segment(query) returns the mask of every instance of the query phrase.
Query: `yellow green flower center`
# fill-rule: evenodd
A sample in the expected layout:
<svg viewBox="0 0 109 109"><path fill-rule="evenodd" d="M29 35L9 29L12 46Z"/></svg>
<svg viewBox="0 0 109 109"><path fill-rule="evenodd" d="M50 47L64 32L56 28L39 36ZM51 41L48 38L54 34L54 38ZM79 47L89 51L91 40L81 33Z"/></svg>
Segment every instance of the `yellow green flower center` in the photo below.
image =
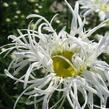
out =
<svg viewBox="0 0 109 109"><path fill-rule="evenodd" d="M106 4L101 4L100 7L101 10L105 12L108 10L108 5Z"/></svg>
<svg viewBox="0 0 109 109"><path fill-rule="evenodd" d="M100 1L101 0L91 0L95 3L93 4L98 4L101 11L107 12L109 8L109 5Z"/></svg>
<svg viewBox="0 0 109 109"><path fill-rule="evenodd" d="M80 70L83 70L80 68L78 72L78 69L73 65L72 61L71 61L74 54L73 52L66 50L63 51L59 52L56 54L52 56L53 63L53 67L54 71L55 72L57 76L64 77L68 77L75 76L80 74Z"/></svg>

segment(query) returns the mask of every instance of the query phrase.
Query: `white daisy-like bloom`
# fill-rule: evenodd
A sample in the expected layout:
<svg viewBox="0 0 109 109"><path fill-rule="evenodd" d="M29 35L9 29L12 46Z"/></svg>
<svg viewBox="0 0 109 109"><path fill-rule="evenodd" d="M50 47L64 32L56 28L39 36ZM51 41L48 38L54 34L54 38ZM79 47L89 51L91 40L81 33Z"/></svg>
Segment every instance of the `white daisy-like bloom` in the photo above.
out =
<svg viewBox="0 0 109 109"><path fill-rule="evenodd" d="M86 15L92 12L97 12L98 13L101 20L103 20L109 18L109 0L78 0L79 2L82 6L82 7L86 12L85 13Z"/></svg>
<svg viewBox="0 0 109 109"><path fill-rule="evenodd" d="M66 0L65 1L72 13L73 19L72 17L71 29L70 33L67 33L64 27L58 34L52 26L52 22L54 18L49 22L43 17L39 15L35 14L31 14L26 18L38 18L31 30L32 21L29 25L27 29L18 30L19 34L19 37L12 35L8 37L12 39L12 43L7 45L1 53L7 52L7 54L11 52L12 56L12 61L9 66L5 71L6 75L16 81L16 83L21 82L24 86L24 90L18 98L15 103L14 108L15 109L18 102L22 95L27 95L30 100L27 104L34 104L35 109L39 109L37 104L42 104L42 109L58 109L62 108L64 102L67 101L72 109L85 109L86 105L88 109L92 109L98 106L94 102L94 96L98 97L100 101L100 105L98 107L102 109L106 107L107 100L109 96L109 92L108 88L109 82L109 65L103 61L98 59L98 56L106 50L109 43L108 33L97 42L91 41L88 38L98 29L105 26L105 22L102 23L94 28L89 30L85 30L84 25L85 19L82 20L78 13L79 13L79 5L77 1L74 10L71 7ZM60 97L51 105L50 101L56 96ZM80 98L82 98L82 103L80 103ZM27 69L26 71L25 73L25 69ZM77 36L79 37L74 37Z"/></svg>

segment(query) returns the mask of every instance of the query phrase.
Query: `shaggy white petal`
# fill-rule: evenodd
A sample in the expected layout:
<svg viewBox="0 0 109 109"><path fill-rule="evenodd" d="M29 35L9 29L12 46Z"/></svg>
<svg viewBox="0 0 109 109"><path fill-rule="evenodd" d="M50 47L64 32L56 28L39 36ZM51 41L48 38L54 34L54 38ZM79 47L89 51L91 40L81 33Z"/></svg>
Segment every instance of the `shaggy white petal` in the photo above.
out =
<svg viewBox="0 0 109 109"><path fill-rule="evenodd" d="M95 106L94 101L94 96L97 96L100 100L100 108L106 107L107 100L109 96L109 92L108 88L109 84L109 65L103 61L98 59L98 56L107 50L109 43L108 33L101 37L99 41L97 42L90 41L88 38L98 29L106 25L107 20L95 27L89 30L85 30L85 17L83 20L79 15L79 3L77 2L74 9L70 6L68 2L64 0L71 11L72 15L72 20L70 33L66 33L65 27L62 28L58 34L52 26L53 19L57 16L53 17L50 22L43 17L39 15L33 14L30 15L26 18L33 18L38 20L35 23L33 28L31 30L31 25L34 21L31 21L27 29L18 30L19 36L10 35L9 37L12 41L12 43L7 45L5 50L0 53L1 54L5 52L10 53L11 51L12 57L12 61L9 66L7 70L5 70L5 74L9 77L16 81L15 83L21 82L24 86L24 90L18 98L15 103L14 108L15 109L18 102L22 95L28 96L27 104L34 104L35 109L39 109L38 104L41 103L42 105L41 109L53 109L57 108L61 109L66 100L68 101L72 109L85 109L88 105L89 109L94 109ZM57 97L54 104L50 104L52 99L56 99L53 97L59 95L59 100ZM80 103L80 98L83 98L83 103ZM78 37L74 36L78 35ZM81 95L81 97L78 96Z"/></svg>
<svg viewBox="0 0 109 109"><path fill-rule="evenodd" d="M93 12L97 12L99 14L100 20L103 20L109 18L109 13L108 15L109 11L109 0L86 0L88 1L84 0L78 0L79 2L82 6L81 8L84 9L85 13L83 14L86 16Z"/></svg>

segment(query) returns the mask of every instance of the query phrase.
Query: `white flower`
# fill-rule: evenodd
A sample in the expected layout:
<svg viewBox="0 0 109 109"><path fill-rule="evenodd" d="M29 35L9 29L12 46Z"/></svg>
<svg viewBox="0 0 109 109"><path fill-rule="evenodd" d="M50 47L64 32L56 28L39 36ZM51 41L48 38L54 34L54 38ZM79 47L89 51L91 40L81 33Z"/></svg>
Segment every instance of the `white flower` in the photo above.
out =
<svg viewBox="0 0 109 109"><path fill-rule="evenodd" d="M64 28L58 33L54 30L52 26L52 22L54 18L49 22L43 17L39 15L35 14L30 15L26 18L38 18L34 26L30 29L32 22L31 22L27 29L18 30L19 34L19 37L12 35L8 37L12 39L12 43L7 45L10 46L0 53L6 52L9 53L11 51L14 57L7 70L5 70L6 75L15 80L16 80L16 83L20 82L24 84L25 89L15 102L14 109L15 109L18 101L23 94L28 95L30 100L27 104L34 104L35 108L37 108L38 104L42 102L42 109L48 109L61 108L63 104L67 99L72 109L84 109L87 105L89 109L93 109L96 106L93 101L96 95L100 100L100 108L106 108L107 99L109 96L108 84L109 82L109 65L105 62L96 58L107 49L107 45L109 44L109 39L107 36L108 34L101 38L98 43L89 40L90 35L98 29L105 26L105 22L90 30L86 31L84 27L85 20L84 18L83 22L79 15L79 7L78 3L76 3L74 11L71 7L66 0L65 0L66 4L67 4L71 11L73 16L70 33L67 33ZM56 97L58 93L60 97L51 107L50 101L54 95ZM80 98L79 94L83 100L83 103L80 103ZM23 75L20 77L16 79L16 75ZM13 75L10 73L13 68ZM21 69L25 69L27 68L26 72ZM74 37L77 36L79 37Z"/></svg>
<svg viewBox="0 0 109 109"><path fill-rule="evenodd" d="M103 20L109 18L109 0L78 0L79 2L82 6L82 8L86 10L85 14L87 15L88 14L91 12L97 12L98 13L101 20Z"/></svg>

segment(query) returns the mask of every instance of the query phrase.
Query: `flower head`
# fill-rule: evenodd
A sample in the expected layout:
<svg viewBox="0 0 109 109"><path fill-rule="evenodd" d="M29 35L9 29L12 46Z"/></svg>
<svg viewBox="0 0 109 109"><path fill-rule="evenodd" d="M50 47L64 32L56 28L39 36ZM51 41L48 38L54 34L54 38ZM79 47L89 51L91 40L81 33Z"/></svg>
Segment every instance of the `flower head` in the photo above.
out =
<svg viewBox="0 0 109 109"><path fill-rule="evenodd" d="M12 52L13 59L8 68L5 72L9 77L15 80L24 84L25 89L22 93L18 98L14 106L15 109L17 103L21 96L24 94L29 96L29 99L34 98L34 100L27 103L29 104L35 104L42 103L42 109L52 109L57 108L57 105L61 107L66 100L68 101L72 109L84 109L87 105L90 109L96 106L93 101L93 96L98 96L100 100L100 108L106 107L107 98L109 97L108 82L109 84L109 65L105 62L96 58L107 49L107 45L109 44L109 38L107 37L108 33L104 34L106 35L100 39L98 43L89 40L90 35L98 29L105 26L105 22L90 30L85 31L84 26L85 22L85 18L82 20L78 13L79 13L79 5L77 2L73 11L71 7L66 0L65 1L70 9L73 15L70 33L67 33L64 28L58 33L53 29L52 24L53 18L50 23L43 17L39 15L35 14L30 15L26 18L38 18L32 29L30 28L31 22L27 29L18 30L19 34L21 34L17 37L12 35L8 37L12 39L12 44L9 44L9 48L7 48L0 53L6 52L4 51ZM51 106L49 103L55 93L60 94L60 98ZM12 76L21 73L23 68L28 69L24 72L20 78ZM83 97L83 103L80 103L78 92ZM9 71L13 69L13 75ZM78 35L78 37L74 36Z"/></svg>
<svg viewBox="0 0 109 109"><path fill-rule="evenodd" d="M82 6L82 8L86 10L85 14L87 14L91 12L95 12L99 13L99 16L101 20L103 20L109 18L109 0L86 0L88 1L84 0L79 0L79 1Z"/></svg>

